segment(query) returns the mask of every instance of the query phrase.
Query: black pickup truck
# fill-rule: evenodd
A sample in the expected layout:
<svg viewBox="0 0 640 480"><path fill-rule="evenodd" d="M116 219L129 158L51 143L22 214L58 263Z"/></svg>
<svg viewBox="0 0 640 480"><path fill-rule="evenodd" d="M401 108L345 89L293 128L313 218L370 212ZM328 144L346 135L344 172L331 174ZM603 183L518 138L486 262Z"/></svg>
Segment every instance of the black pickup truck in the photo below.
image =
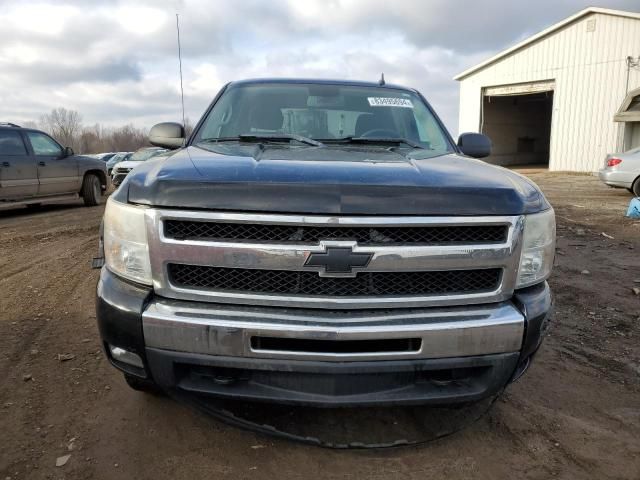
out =
<svg viewBox="0 0 640 480"><path fill-rule="evenodd" d="M513 172L476 159L490 154L490 142L483 134L462 134L456 145L424 97L417 90L381 83L341 81L268 79L231 82L220 91L187 140L179 123L158 124L149 132L152 144L177 150L171 156L136 168L107 202L103 225L104 262L97 290L97 318L107 357L134 389L171 389L182 394L207 394L215 397L329 406L401 404L446 404L472 401L494 395L524 372L541 343L550 315L552 302L547 280L554 262L555 213L535 183Z"/></svg>

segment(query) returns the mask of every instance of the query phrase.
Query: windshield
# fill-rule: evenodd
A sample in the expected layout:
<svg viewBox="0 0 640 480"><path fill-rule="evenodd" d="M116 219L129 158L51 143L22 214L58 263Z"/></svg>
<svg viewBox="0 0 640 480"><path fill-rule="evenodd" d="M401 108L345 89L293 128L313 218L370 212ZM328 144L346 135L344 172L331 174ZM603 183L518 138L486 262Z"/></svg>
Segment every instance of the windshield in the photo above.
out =
<svg viewBox="0 0 640 480"><path fill-rule="evenodd" d="M401 139L411 141L408 146L431 150L436 154L443 154L454 150L447 136L430 110L420 97L411 91L380 87L314 84L257 84L232 86L226 91L208 114L195 138L195 143L220 139L273 137L280 135L298 136L320 141L326 144L355 138L378 139L382 140Z"/></svg>
<svg viewBox="0 0 640 480"><path fill-rule="evenodd" d="M132 154L127 160L134 161L145 161L167 150L159 149L142 149L144 150L139 150Z"/></svg>

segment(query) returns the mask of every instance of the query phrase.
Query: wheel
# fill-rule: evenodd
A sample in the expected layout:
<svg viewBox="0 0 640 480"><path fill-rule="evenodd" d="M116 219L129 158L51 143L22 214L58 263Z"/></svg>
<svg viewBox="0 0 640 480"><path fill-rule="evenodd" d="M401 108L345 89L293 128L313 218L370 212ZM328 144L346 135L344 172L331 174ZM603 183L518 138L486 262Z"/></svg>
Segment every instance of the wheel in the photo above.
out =
<svg viewBox="0 0 640 480"><path fill-rule="evenodd" d="M100 204L101 198L101 184L100 180L97 175L93 174L87 174L83 180L82 189L82 195L86 206L95 206Z"/></svg>
<svg viewBox="0 0 640 480"><path fill-rule="evenodd" d="M636 197L640 197L640 177L637 177L632 185L632 188L630 189L631 193L635 195Z"/></svg>
<svg viewBox="0 0 640 480"><path fill-rule="evenodd" d="M134 390L155 395L163 395L163 391L161 389L156 383L151 380L144 379L128 374L124 374L125 380L129 387Z"/></svg>

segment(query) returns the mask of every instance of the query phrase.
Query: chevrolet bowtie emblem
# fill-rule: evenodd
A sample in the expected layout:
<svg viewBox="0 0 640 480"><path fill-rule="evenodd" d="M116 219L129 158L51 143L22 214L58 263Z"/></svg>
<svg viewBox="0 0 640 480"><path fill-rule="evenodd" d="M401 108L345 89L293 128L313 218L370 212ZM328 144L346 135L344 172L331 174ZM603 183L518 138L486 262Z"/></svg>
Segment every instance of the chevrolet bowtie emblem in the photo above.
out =
<svg viewBox="0 0 640 480"><path fill-rule="evenodd" d="M315 252L310 254L307 259L305 266L321 268L320 274L349 274L353 273L353 269L357 267L366 267L369 263L373 255L372 253L366 253L354 252L351 247L326 247L325 252Z"/></svg>

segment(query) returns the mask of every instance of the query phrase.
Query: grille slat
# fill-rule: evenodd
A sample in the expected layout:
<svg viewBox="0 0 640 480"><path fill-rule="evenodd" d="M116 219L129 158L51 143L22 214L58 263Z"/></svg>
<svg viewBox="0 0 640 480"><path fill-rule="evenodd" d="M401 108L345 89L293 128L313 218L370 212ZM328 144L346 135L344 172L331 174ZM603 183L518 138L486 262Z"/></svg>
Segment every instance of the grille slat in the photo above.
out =
<svg viewBox="0 0 640 480"><path fill-rule="evenodd" d="M352 278L320 277L317 272L268 270L232 268L178 264L168 264L168 272L171 283L178 287L256 294L266 294L351 297L364 296L392 296L415 295L458 294L478 293L493 291L499 286L502 270L498 268L486 269L413 272L361 272Z"/></svg>
<svg viewBox="0 0 640 480"><path fill-rule="evenodd" d="M507 240L508 229L507 225L482 225L416 226L364 227L354 226L308 226L273 224L229 223L170 219L164 221L164 232L166 237L182 240L198 240L219 241L305 244L314 245L323 240L347 240L356 241L362 245L431 245L503 243Z"/></svg>

